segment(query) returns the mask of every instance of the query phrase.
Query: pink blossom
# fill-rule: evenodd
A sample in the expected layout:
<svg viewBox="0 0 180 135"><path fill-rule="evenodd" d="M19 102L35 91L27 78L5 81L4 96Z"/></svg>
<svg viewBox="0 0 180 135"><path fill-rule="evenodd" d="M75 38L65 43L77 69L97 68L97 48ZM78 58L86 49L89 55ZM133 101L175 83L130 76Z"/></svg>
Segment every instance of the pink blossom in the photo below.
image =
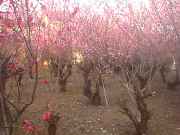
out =
<svg viewBox="0 0 180 135"><path fill-rule="evenodd" d="M31 125L32 123L32 122L28 120L24 120L23 123L23 125Z"/></svg>
<svg viewBox="0 0 180 135"><path fill-rule="evenodd" d="M11 63L7 65L7 68L11 70L16 70L16 64L12 63Z"/></svg>
<svg viewBox="0 0 180 135"><path fill-rule="evenodd" d="M48 121L47 122L51 120L53 115L52 112L48 111L49 112L45 112L42 116L42 120L44 121Z"/></svg>
<svg viewBox="0 0 180 135"><path fill-rule="evenodd" d="M45 79L43 80L39 81L43 84L47 85L49 82L49 81Z"/></svg>
<svg viewBox="0 0 180 135"><path fill-rule="evenodd" d="M22 128L28 133L32 133L35 132L36 129L35 124L34 126L32 122L28 120L24 120L22 124Z"/></svg>

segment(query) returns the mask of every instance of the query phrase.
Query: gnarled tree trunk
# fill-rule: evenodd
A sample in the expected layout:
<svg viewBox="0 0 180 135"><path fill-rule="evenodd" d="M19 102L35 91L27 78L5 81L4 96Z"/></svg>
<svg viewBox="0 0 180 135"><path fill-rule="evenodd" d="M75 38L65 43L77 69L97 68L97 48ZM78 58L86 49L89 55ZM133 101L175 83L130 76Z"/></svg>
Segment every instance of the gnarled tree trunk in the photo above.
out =
<svg viewBox="0 0 180 135"><path fill-rule="evenodd" d="M2 135L10 135L10 130L9 126L10 128L9 124L10 126L8 119L9 119L8 116L8 108L5 100L5 96L6 82L6 71L4 71L5 69L5 67L1 67L0 80L0 130L2 133Z"/></svg>
<svg viewBox="0 0 180 135"><path fill-rule="evenodd" d="M71 76L72 72L72 65L70 64L65 65L67 64L63 64L62 66L57 69L59 69L58 80L59 85L60 89L60 91L65 92L66 92L67 81L70 76Z"/></svg>
<svg viewBox="0 0 180 135"><path fill-rule="evenodd" d="M101 105L101 98L100 93L100 89L102 86L102 82L101 78L102 80L101 75L99 75L97 80L96 81L96 91L95 92L92 96L92 104L95 105Z"/></svg>
<svg viewBox="0 0 180 135"><path fill-rule="evenodd" d="M66 92L66 90L67 80L61 80L61 79L60 77L58 82L59 84L59 88L61 92Z"/></svg>
<svg viewBox="0 0 180 135"><path fill-rule="evenodd" d="M83 73L84 83L83 92L84 96L88 97L90 100L92 96L92 89L91 91L92 87L92 81L89 77L89 72L85 72Z"/></svg>

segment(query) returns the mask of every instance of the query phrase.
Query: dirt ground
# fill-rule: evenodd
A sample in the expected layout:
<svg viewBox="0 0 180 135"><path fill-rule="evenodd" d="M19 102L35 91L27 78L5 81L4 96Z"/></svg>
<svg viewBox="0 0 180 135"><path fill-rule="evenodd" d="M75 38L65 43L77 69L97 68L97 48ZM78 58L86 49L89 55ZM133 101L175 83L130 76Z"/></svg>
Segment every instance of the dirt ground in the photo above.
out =
<svg viewBox="0 0 180 135"><path fill-rule="evenodd" d="M54 84L50 84L46 85L40 84L38 88L36 98L34 103L27 111L23 116L22 119L30 119L35 120L37 124L42 126L44 125L40 119L43 112L47 110L48 103L53 111L60 112L61 118L58 124L58 128L57 135L131 135L134 130L133 126L127 117L119 111L120 108L118 102L123 96L125 91L118 85L119 83L111 78L110 81L105 81L105 87L106 87L109 105L105 105L104 100L102 106L93 106L89 104L87 99L82 95L82 78L79 76L72 76L68 84L67 93L61 93L56 89L53 90ZM147 101L149 109L152 113L152 118L149 122L149 128L148 135L180 135L180 116L179 118L180 110L180 89L174 90L167 90L157 84L157 86L154 90L158 93L154 96L149 98ZM28 97L30 87L28 82L23 81L23 85L24 89L28 89L23 93ZM23 135L20 129L15 135ZM42 135L46 135L45 131L43 131ZM102 93L102 99L104 99L103 92Z"/></svg>

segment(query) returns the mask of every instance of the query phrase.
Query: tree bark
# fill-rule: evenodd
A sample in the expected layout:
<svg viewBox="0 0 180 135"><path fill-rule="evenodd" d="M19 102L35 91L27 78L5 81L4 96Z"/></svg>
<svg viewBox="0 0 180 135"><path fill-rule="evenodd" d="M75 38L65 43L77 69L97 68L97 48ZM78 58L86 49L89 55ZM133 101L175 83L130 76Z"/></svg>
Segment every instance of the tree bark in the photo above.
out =
<svg viewBox="0 0 180 135"><path fill-rule="evenodd" d="M59 79L59 87L61 92L66 92L66 90L67 80L63 80Z"/></svg>
<svg viewBox="0 0 180 135"><path fill-rule="evenodd" d="M92 104L94 105L98 105L96 106L101 105L101 101L100 90L101 85L102 81L101 83L102 79L101 81L101 76L99 76L97 81L96 84L96 92L93 94L92 99Z"/></svg>
<svg viewBox="0 0 180 135"><path fill-rule="evenodd" d="M0 76L0 126L5 127L9 127L8 117L7 112L7 108L4 96L5 93L5 89L6 81L5 77L3 73L1 73ZM2 128L1 130L3 131L1 132L5 134L3 135L10 135L10 131L9 128Z"/></svg>
<svg viewBox="0 0 180 135"><path fill-rule="evenodd" d="M91 90L92 86L92 82L90 78L89 77L89 73L84 72L83 74L84 82L83 92L84 96L88 97L90 100L92 96L92 91Z"/></svg>
<svg viewBox="0 0 180 135"><path fill-rule="evenodd" d="M48 135L56 135L56 131L57 129L56 124L49 124L48 129Z"/></svg>

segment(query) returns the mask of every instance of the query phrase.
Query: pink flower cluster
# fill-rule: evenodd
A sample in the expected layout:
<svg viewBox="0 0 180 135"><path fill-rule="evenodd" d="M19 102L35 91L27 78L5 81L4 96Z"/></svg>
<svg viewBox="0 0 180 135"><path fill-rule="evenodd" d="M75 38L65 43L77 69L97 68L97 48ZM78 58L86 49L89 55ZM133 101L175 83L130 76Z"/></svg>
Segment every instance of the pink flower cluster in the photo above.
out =
<svg viewBox="0 0 180 135"><path fill-rule="evenodd" d="M42 120L48 122L53 118L53 113L49 111L47 112L45 112L42 116Z"/></svg>
<svg viewBox="0 0 180 135"><path fill-rule="evenodd" d="M44 79L45 80L40 80L40 83L43 84L47 85L49 82L48 80Z"/></svg>
<svg viewBox="0 0 180 135"><path fill-rule="evenodd" d="M35 125L34 126L32 122L28 120L24 120L22 126L23 129L28 133L34 133L37 128Z"/></svg>
<svg viewBox="0 0 180 135"><path fill-rule="evenodd" d="M37 129L39 129L38 126L35 125L31 122L33 121L28 120L24 120L22 124L22 128L24 129L26 133L31 134L35 134L33 133L38 132ZM48 122L48 123L52 121L56 115L52 114L54 113L50 111L45 112L43 113L41 118L43 121Z"/></svg>
<svg viewBox="0 0 180 135"><path fill-rule="evenodd" d="M17 67L15 63L11 63L7 65L7 68L10 70L16 70Z"/></svg>

